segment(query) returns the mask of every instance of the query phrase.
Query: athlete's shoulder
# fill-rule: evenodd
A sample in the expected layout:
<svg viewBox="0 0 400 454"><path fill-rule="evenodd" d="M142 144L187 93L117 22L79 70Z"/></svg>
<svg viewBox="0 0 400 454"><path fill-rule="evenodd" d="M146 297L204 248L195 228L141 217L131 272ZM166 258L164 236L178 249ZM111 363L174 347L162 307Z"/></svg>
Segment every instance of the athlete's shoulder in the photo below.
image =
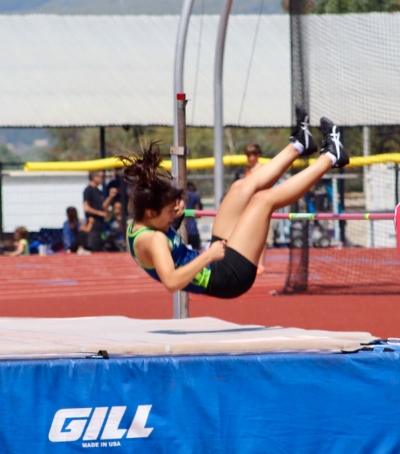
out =
<svg viewBox="0 0 400 454"><path fill-rule="evenodd" d="M154 238L158 238L166 240L167 238L167 236L165 232L158 230L152 230Z"/></svg>
<svg viewBox="0 0 400 454"><path fill-rule="evenodd" d="M127 229L127 232L128 236L132 236L136 237L140 235L140 236L144 233L152 233L155 231L154 230L146 226L141 224L134 221L132 221L129 225Z"/></svg>

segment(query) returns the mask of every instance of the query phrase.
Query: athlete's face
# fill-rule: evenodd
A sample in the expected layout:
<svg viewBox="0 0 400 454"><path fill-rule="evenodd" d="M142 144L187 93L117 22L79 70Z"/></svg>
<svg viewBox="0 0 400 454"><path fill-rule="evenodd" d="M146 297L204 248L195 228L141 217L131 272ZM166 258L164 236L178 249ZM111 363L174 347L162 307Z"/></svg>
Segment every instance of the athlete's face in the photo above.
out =
<svg viewBox="0 0 400 454"><path fill-rule="evenodd" d="M154 226L159 230L166 232L172 224L174 220L176 215L176 212L177 202L175 201L167 205L161 210L160 214L153 219L154 223Z"/></svg>

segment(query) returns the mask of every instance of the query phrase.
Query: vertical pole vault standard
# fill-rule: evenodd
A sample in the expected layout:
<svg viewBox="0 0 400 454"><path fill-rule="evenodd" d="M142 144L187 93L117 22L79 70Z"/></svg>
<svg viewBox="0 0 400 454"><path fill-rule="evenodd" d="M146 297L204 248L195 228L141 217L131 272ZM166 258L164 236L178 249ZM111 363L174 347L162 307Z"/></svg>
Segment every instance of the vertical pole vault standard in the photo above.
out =
<svg viewBox="0 0 400 454"><path fill-rule="evenodd" d="M172 174L176 180L175 180L179 186L186 189L186 119L185 112L186 100L183 91L184 59L186 41L188 26L194 2L194 0L185 0L183 4L182 9L177 37L175 53L174 76L174 96L173 100L174 104L174 146L171 154ZM173 298L173 318L188 318L188 295L184 292L175 292ZM184 155L179 155L179 148L184 147ZM184 168L184 182L182 185L182 172ZM186 235L186 229L183 233ZM179 99L178 96L184 97Z"/></svg>
<svg viewBox="0 0 400 454"><path fill-rule="evenodd" d="M174 78L174 96L173 100L174 104L174 146L178 146L178 135L177 112L177 103L176 94L184 92L183 84L184 70L184 59L188 26L194 2L194 0L185 0L183 4L180 20L175 51ZM172 173L175 178L177 175L177 159L173 156L171 157L172 165Z"/></svg>
<svg viewBox="0 0 400 454"><path fill-rule="evenodd" d="M224 169L223 162L224 142L223 119L223 66L225 42L228 21L233 0L225 0L221 13L216 46L214 77L214 155L215 159L214 174L214 205L217 210L224 195Z"/></svg>
<svg viewBox="0 0 400 454"><path fill-rule="evenodd" d="M179 93L176 95L178 134L178 145L171 148L171 157L177 157L177 177L176 181L177 187L186 189L187 183L187 168L186 161L187 157L186 136L186 97L184 93ZM188 318L189 314L188 301L188 293L181 291L174 294L174 318ZM182 223L179 232L187 244L187 233L185 223Z"/></svg>

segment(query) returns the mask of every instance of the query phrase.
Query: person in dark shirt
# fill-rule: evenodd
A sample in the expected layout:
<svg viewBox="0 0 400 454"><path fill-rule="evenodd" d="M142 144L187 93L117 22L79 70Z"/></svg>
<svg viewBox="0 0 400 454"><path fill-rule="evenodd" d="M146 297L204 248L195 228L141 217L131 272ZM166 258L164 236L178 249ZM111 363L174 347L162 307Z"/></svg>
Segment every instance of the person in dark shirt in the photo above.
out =
<svg viewBox="0 0 400 454"><path fill-rule="evenodd" d="M104 181L104 172L101 171L89 172L89 184L85 189L83 195L83 207L87 220L90 217L94 218L94 222L88 236L88 249L94 252L102 251L103 246L102 233L103 229L104 219L107 214L103 206L104 200L103 194L98 188L98 186L102 185Z"/></svg>

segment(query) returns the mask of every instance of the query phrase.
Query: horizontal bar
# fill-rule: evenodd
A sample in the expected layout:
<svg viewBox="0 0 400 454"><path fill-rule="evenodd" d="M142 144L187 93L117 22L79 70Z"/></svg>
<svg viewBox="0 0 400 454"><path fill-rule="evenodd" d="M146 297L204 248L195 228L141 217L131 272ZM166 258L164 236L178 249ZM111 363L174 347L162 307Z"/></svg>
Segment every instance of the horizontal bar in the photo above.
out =
<svg viewBox="0 0 400 454"><path fill-rule="evenodd" d="M330 213L272 213L272 219L291 220L394 220L394 213L342 213L338 214ZM218 211L206 210L191 210L187 209L185 212L185 217L215 217Z"/></svg>
<svg viewBox="0 0 400 454"><path fill-rule="evenodd" d="M115 157L111 157L89 161L68 161L46 162L25 162L24 167L24 171L58 171L56 170L69 171L77 170L86 171L93 171L110 169L115 168L122 168L123 164ZM376 155L364 156L359 156L350 158L350 166L357 167L381 163L400 163L400 153L386 153ZM188 170L207 169L212 169L215 165L215 159L211 157L207 158L188 159L187 164ZM246 155L224 155L223 160L224 166L247 166L248 164ZM293 167L303 168L305 164L304 160L300 158L293 163ZM167 160L162 163L166 169L171 170L171 160ZM269 162L271 158L260 158L259 161L262 164ZM306 163L311 164L316 159L309 159Z"/></svg>

